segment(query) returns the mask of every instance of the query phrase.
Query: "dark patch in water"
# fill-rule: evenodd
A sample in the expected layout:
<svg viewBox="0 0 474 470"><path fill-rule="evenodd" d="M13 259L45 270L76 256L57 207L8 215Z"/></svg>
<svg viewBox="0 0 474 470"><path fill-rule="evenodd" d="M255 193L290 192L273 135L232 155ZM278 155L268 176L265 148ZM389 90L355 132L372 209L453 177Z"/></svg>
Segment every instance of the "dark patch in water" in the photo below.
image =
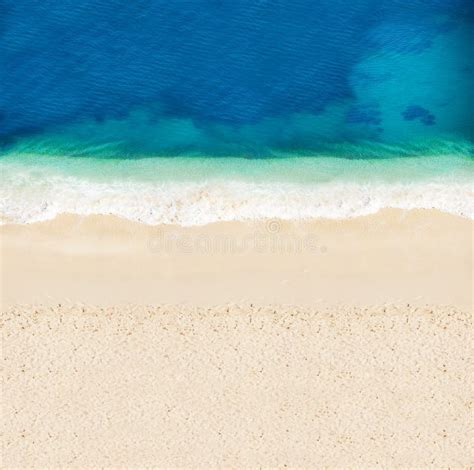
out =
<svg viewBox="0 0 474 470"><path fill-rule="evenodd" d="M423 107L418 105L412 105L408 106L402 114L403 118L408 121L419 120L424 124L428 126L431 126L435 124L435 117L430 111Z"/></svg>

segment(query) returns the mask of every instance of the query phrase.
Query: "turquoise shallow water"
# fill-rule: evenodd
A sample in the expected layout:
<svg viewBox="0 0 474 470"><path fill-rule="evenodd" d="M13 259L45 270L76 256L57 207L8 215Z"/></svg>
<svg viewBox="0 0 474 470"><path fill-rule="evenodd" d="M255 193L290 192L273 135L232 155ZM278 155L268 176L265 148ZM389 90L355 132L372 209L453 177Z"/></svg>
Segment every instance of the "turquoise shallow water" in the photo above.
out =
<svg viewBox="0 0 474 470"><path fill-rule="evenodd" d="M132 184L148 183L153 184L191 183L221 181L239 181L247 183L287 183L311 186L316 186L327 183L411 183L432 181L438 178L448 181L468 182L473 179L474 159L461 154L453 154L423 157L407 157L376 159L348 159L331 156L306 157L302 156L252 160L236 157L201 157L147 158L141 159L65 158L61 156L20 154L5 156L0 162L4 177L9 177L14 182L16 175L24 174L33 175L46 179L50 176L69 176L92 183L111 184L127 183Z"/></svg>

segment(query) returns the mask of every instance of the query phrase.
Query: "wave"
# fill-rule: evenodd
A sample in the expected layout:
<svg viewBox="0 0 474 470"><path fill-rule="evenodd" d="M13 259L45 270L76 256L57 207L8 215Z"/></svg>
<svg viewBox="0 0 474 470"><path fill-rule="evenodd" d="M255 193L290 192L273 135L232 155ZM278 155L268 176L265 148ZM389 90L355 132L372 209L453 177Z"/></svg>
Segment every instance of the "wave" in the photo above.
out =
<svg viewBox="0 0 474 470"><path fill-rule="evenodd" d="M76 169L39 165L28 165L23 161L0 161L5 184L0 190L2 223L30 223L52 219L63 212L83 215L110 214L146 224L160 224L201 225L218 221L249 220L272 218L286 219L347 218L371 214L385 208L418 209L434 209L474 219L472 159L424 159L402 159L377 162L351 162L329 159L317 162L299 159L257 163L236 159L239 169L229 170L232 165L225 166L227 173L219 173L215 168L221 168L218 161L211 159L196 161L176 161L172 159L152 159L148 162L129 162L124 170L125 178L116 173L120 167L109 161L97 161L94 168L87 158L86 172L80 161ZM206 164L203 171L209 175L205 179L198 173L193 181L193 164L196 169ZM188 175L180 180L177 175Z"/></svg>

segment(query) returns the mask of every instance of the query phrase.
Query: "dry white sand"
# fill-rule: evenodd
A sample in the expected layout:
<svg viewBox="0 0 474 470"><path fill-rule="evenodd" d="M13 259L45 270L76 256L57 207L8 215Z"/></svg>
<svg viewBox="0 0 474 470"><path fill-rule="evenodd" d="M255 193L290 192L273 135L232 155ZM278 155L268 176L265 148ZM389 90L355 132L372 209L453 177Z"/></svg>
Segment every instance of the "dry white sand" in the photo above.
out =
<svg viewBox="0 0 474 470"><path fill-rule="evenodd" d="M2 468L283 467L440 467L465 468L474 465L472 449L472 221L434 211L390 211L346 221L224 223L201 227L149 227L110 217L63 216L42 224L1 226L2 322L2 418Z"/></svg>
<svg viewBox="0 0 474 470"><path fill-rule="evenodd" d="M3 338L3 468L95 468L192 467L197 468L318 467L436 467L467 468L474 463L472 444L472 418L471 319L467 314L451 308L334 308L329 310L235 306L200 309L170 307L156 308L13 308L4 315Z"/></svg>

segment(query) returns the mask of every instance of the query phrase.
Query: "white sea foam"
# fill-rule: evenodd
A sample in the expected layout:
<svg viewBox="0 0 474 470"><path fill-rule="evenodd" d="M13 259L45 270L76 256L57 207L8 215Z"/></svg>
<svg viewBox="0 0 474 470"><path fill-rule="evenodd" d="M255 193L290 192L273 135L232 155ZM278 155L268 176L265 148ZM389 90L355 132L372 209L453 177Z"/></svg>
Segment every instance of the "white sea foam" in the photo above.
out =
<svg viewBox="0 0 474 470"><path fill-rule="evenodd" d="M431 208L474 219L472 183L468 180L457 182L439 176L428 181L407 182L367 181L363 183L336 180L314 184L281 183L273 181L265 182L215 179L203 182L166 182L120 181L102 182L78 177L55 174L47 176L30 171L8 174L0 190L1 212L3 223L29 223L51 219L62 213L85 214L110 214L147 224L161 224L200 225L217 221L250 220L269 218L294 219L329 218L347 218L374 213L383 208L400 208L404 209Z"/></svg>

